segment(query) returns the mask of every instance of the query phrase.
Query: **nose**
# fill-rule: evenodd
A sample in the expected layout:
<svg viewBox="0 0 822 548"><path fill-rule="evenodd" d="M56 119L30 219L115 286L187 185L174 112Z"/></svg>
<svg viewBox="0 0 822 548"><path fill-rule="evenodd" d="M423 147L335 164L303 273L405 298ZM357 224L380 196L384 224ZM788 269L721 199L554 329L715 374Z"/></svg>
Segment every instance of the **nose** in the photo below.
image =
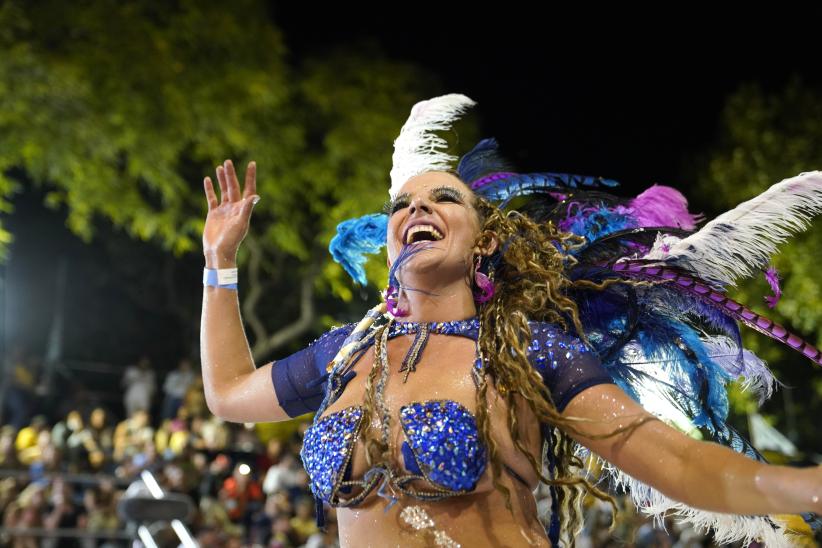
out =
<svg viewBox="0 0 822 548"><path fill-rule="evenodd" d="M413 215L419 208L426 213L431 213L432 209L430 203L423 197L415 197L411 202L409 209L409 215Z"/></svg>

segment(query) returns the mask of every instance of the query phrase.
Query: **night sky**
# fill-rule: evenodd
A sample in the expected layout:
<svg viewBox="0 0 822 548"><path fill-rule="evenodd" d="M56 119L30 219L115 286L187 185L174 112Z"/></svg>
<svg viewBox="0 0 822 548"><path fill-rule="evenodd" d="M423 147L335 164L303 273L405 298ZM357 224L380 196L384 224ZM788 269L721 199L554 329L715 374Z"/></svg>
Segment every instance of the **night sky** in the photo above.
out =
<svg viewBox="0 0 822 548"><path fill-rule="evenodd" d="M285 33L292 61L360 40L373 40L392 58L421 65L438 74L447 92L461 92L476 100L483 120L483 137L496 136L505 154L524 171L551 171L605 176L619 180L626 192L637 192L655 183L674 185L688 195L689 182L678 178L693 157L712 143L725 97L744 82L757 81L767 90L778 91L794 73L800 75L806 84L820 86L820 10L786 14L718 13L714 5L703 13L676 13L677 6L667 4L663 12L613 10L595 15L593 6L575 13L545 9L539 14L493 4L481 12L476 8L432 11L440 5L384 4L365 13L354 13L343 5L298 7L295 1L270 6L271 18ZM4 300L7 345L21 340L35 352L43 352L55 301L55 269L61 255L68 259L66 359L96 360L125 366L146 351L160 372L172 367L179 354L196 350L199 325L186 334L172 330L169 320L140 305L141 299L119 288L123 276L154 276L163 257L153 245L133 242L101 226L101 238L86 246L64 228L65 213L44 209L40 191L28 190L14 199L16 211L4 221L16 237L5 269L7 284ZM202 258L195 256L180 262L180 297L200 301Z"/></svg>

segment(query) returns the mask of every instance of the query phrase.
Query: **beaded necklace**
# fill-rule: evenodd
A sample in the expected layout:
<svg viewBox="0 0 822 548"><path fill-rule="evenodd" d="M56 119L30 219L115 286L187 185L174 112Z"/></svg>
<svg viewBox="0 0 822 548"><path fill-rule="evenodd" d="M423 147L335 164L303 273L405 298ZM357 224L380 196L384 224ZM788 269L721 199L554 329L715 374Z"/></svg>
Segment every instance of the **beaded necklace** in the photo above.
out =
<svg viewBox="0 0 822 548"><path fill-rule="evenodd" d="M393 324L392 334L411 334L417 332L421 326L426 326L432 333L447 334L452 334L463 333L470 330L479 328L479 319L476 315L466 319L438 322L404 322L394 321Z"/></svg>
<svg viewBox="0 0 822 548"><path fill-rule="evenodd" d="M405 356L399 371L405 372L402 383L406 383L409 373L414 372L429 338L430 333L445 334L462 334L479 328L479 320L477 315L467 319L439 322L397 322L392 318L386 326L388 335L409 334L415 334L414 340ZM385 370L387 371L387 356ZM397 327L392 329L393 325Z"/></svg>

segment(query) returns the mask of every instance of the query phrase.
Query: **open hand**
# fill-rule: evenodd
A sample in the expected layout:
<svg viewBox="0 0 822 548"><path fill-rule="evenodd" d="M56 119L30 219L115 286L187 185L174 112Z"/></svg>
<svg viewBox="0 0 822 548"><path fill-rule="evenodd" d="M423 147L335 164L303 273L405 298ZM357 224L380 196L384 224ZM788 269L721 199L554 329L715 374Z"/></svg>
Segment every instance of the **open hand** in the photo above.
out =
<svg viewBox="0 0 822 548"><path fill-rule="evenodd" d="M221 200L218 202L210 177L204 177L204 187L208 205L208 211L203 234L203 254L216 253L226 256L234 256L248 231L251 212L254 204L260 199L256 192L256 165L254 161L249 162L245 177L245 184L242 195L232 161L226 159L223 165L217 166L216 170L221 192Z"/></svg>

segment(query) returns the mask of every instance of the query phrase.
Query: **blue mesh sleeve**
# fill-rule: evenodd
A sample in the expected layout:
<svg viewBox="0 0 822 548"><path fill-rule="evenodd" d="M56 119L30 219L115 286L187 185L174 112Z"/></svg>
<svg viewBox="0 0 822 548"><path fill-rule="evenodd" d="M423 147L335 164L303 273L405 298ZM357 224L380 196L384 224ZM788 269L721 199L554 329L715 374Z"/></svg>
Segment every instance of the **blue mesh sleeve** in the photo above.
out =
<svg viewBox="0 0 822 548"><path fill-rule="evenodd" d="M271 371L273 385L279 404L291 418L307 413L316 411L322 402L327 382L326 366L338 352L347 336L352 332L356 324L351 323L326 332L306 347L280 360L274 361ZM318 382L324 377L323 382Z"/></svg>
<svg viewBox="0 0 822 548"><path fill-rule="evenodd" d="M604 383L617 384L602 364L596 353L576 335L563 331L560 325L544 322L530 322L532 333L532 341L528 349L532 365L539 371L551 394L558 410L562 412L574 396L588 387Z"/></svg>

